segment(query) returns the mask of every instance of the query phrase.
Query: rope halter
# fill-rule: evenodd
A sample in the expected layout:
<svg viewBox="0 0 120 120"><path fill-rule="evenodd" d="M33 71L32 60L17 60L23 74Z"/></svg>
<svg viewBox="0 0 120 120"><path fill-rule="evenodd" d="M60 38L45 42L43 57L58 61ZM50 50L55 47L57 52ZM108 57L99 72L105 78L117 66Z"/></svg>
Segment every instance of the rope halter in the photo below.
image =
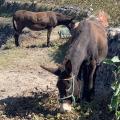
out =
<svg viewBox="0 0 120 120"><path fill-rule="evenodd" d="M64 79L67 80L72 80L72 82L71 86L65 91L69 92L71 89L72 87L72 91L71 95L61 98L59 98L59 101L62 101L69 98L72 98L73 102L74 105L75 103L75 98L74 94L75 82L75 76L73 76L73 73L71 79Z"/></svg>

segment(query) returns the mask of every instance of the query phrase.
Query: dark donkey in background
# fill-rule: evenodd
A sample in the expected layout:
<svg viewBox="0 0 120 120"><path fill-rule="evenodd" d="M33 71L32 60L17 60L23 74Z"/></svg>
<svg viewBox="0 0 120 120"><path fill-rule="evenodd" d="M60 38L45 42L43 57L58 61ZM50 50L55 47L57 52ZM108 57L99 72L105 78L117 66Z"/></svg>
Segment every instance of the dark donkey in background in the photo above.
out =
<svg viewBox="0 0 120 120"><path fill-rule="evenodd" d="M104 60L107 55L108 47L107 39L107 35L105 27L107 27L108 26L107 15L104 11L100 11L97 17L91 17L87 19L82 21L76 26L74 27L72 24L73 28L73 39L71 45L70 45L64 60L63 63L62 67L57 68L55 69L42 66L41 67L59 76L59 78L57 84L60 96L60 100L62 101L60 108L61 111L67 111L71 110L71 104L74 100L75 102L75 97L81 98L80 93L81 95L81 91L83 88L82 97L89 101L90 99L91 101L91 95L94 93L95 85L96 69L99 64ZM83 86L81 90L81 87L81 81L83 81Z"/></svg>
<svg viewBox="0 0 120 120"><path fill-rule="evenodd" d="M22 30L26 27L30 28L29 29L37 31L46 29L48 30L47 35L47 45L49 48L50 44L50 37L52 29L53 28L59 25L64 25L68 27L69 27L69 25L72 21L74 19L68 16L63 15L63 14L50 11L46 12L32 12L24 10L18 10L20 11L16 11L13 16L13 26L15 30L16 31L14 36L15 40L15 45L18 46L19 46L19 36L22 32Z"/></svg>

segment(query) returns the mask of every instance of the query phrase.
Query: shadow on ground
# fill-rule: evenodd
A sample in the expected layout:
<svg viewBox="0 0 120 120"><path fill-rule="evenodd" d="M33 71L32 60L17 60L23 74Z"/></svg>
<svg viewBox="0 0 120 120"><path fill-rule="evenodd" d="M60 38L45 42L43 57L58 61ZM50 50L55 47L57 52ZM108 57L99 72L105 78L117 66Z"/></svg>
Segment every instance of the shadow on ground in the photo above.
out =
<svg viewBox="0 0 120 120"><path fill-rule="evenodd" d="M36 44L26 46L26 48L48 48L46 43L44 43L40 45L34 45ZM51 47L55 46L53 45L49 46Z"/></svg>
<svg viewBox="0 0 120 120"><path fill-rule="evenodd" d="M58 47L58 49L56 49L56 51L51 54L51 56L56 63L62 63L64 59L65 56L70 44L69 41L70 40L66 41L62 44L61 43ZM55 48L55 45L54 46Z"/></svg>
<svg viewBox="0 0 120 120"><path fill-rule="evenodd" d="M68 49L70 42L69 44L69 40L65 40L61 41L52 41L50 47L49 48L47 47L46 42L41 44L35 45L36 44L26 46L26 48L30 49L28 48L32 49L30 48L47 48L49 49L50 48L50 52L51 50L50 54L49 54L52 59L55 63L59 63L59 64L63 62L65 56ZM52 50L54 51L51 51Z"/></svg>
<svg viewBox="0 0 120 120"><path fill-rule="evenodd" d="M47 118L48 120L48 116L51 116L52 118L56 117L56 116L58 112L58 108L57 104L58 104L56 96L52 95L48 93L44 93L40 92L42 93L33 93L33 96L27 97L9 97L5 99L1 100L0 101L0 106L3 106L2 110L4 114L5 117L6 115L6 118L14 118L18 117L22 119L22 118L31 119L35 116L33 115L38 115L39 117L43 119ZM80 109L76 109L78 108L76 106L75 109L76 114L80 113L79 114L79 116L77 115L77 118L80 118L78 119L76 119L76 116L74 113L74 119L68 117L72 117L72 113L62 114L61 114L63 119L63 117L67 120L87 120L115 120L114 115L114 114L109 112L107 105L104 101L102 103L98 103L95 101L90 102L92 103L88 103L84 101L83 100L80 104ZM57 120L57 118L55 119ZM58 120L60 120L59 118ZM53 92L52 93L53 95Z"/></svg>
<svg viewBox="0 0 120 120"><path fill-rule="evenodd" d="M0 48L1 46L1 45L6 43L9 38L13 36L14 32L12 25L9 23L0 23ZM4 18L3 21L5 21Z"/></svg>
<svg viewBox="0 0 120 120"><path fill-rule="evenodd" d="M42 114L45 118L48 114L50 115L54 115L54 117L57 113L57 109L51 110L50 108L52 107L48 108L50 107L45 105L49 102L48 96L49 97L50 97L49 93L44 93L40 92L42 93L37 94L39 93L33 93L33 96L27 97L9 97L5 99L1 100L0 101L0 106L4 106L3 108L3 112L6 117L9 118L15 117L17 116L21 118L26 118L29 116L27 115L34 114ZM54 95L54 99L58 99L55 97ZM53 108L55 108L54 106Z"/></svg>

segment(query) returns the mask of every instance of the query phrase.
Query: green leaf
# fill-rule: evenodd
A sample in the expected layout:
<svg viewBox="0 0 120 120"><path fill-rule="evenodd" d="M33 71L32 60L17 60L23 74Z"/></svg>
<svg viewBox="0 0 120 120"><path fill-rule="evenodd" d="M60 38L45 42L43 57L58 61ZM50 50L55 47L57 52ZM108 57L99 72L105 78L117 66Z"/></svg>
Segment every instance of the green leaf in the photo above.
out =
<svg viewBox="0 0 120 120"><path fill-rule="evenodd" d="M113 64L113 61L109 59L105 59L103 63L108 64Z"/></svg>
<svg viewBox="0 0 120 120"><path fill-rule="evenodd" d="M111 87L114 91L116 89L115 86L111 86Z"/></svg>
<svg viewBox="0 0 120 120"><path fill-rule="evenodd" d="M117 120L119 120L120 116L120 111L117 111L116 114Z"/></svg>
<svg viewBox="0 0 120 120"><path fill-rule="evenodd" d="M120 84L119 83L116 91L115 94L116 97L120 92Z"/></svg>
<svg viewBox="0 0 120 120"><path fill-rule="evenodd" d="M117 107L118 109L118 98L117 100L118 97L117 96L113 96L111 100L111 104L112 110L116 110Z"/></svg>
<svg viewBox="0 0 120 120"><path fill-rule="evenodd" d="M111 60L113 63L120 62L120 60L118 56L114 56Z"/></svg>

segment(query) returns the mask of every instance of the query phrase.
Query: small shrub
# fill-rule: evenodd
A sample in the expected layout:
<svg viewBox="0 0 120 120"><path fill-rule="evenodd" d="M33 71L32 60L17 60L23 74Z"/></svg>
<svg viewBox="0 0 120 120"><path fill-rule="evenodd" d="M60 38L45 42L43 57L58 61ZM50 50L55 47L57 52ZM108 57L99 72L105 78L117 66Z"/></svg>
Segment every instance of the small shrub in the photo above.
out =
<svg viewBox="0 0 120 120"><path fill-rule="evenodd" d="M120 63L119 65L120 61L119 58L117 56L113 57L110 61L108 58L105 62L107 64L109 64L115 66L115 70L113 71L115 78L115 82L113 83L111 87L113 90L113 95L111 99L111 102L109 106L110 111L114 111L115 113L116 120L119 120L120 118ZM115 64L118 63L118 65Z"/></svg>

